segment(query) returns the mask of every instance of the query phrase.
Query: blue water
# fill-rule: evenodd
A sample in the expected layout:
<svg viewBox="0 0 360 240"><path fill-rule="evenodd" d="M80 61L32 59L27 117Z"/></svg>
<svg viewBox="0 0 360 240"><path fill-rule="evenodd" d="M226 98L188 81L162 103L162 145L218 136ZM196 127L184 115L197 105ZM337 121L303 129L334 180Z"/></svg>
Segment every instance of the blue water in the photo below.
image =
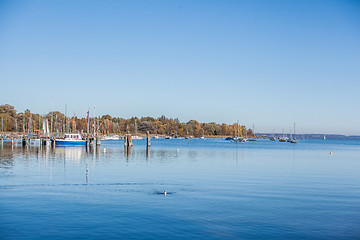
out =
<svg viewBox="0 0 360 240"><path fill-rule="evenodd" d="M134 140L134 147L126 153L122 141L103 141L99 150L82 147L71 147L41 148L35 145L23 148L20 144L3 143L0 147L0 239L190 239L360 239L360 141L342 140L303 140L296 144L273 142L266 140L243 143L234 143L219 139L170 139L153 139L151 148L147 151L145 140Z"/></svg>

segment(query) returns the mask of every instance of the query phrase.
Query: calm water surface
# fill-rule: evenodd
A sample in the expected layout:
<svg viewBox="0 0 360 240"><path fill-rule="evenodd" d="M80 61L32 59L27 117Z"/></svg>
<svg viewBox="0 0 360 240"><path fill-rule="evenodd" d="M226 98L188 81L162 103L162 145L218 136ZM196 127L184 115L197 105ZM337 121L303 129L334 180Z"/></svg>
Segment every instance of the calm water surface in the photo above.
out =
<svg viewBox="0 0 360 240"><path fill-rule="evenodd" d="M41 148L35 145L25 148L5 142L0 145L0 239L157 239L161 238L180 239L360 239L360 141L340 140L303 140L296 144L273 142L266 140L244 143L233 143L220 139L193 139L189 141L184 139L153 139L151 148L147 151L144 140L134 140L135 146L128 152L124 152L123 141L103 141L100 149L88 149L81 147L71 147ZM163 191L168 193L165 197Z"/></svg>

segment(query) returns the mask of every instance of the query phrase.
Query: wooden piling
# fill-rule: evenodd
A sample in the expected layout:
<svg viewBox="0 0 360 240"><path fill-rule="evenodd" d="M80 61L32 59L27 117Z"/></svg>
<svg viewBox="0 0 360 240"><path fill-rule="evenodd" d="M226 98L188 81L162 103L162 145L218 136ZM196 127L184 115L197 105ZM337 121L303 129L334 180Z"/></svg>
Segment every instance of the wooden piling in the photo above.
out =
<svg viewBox="0 0 360 240"><path fill-rule="evenodd" d="M133 145L132 137L133 136L129 135L128 140L128 146L132 147Z"/></svg>
<svg viewBox="0 0 360 240"><path fill-rule="evenodd" d="M100 146L101 142L100 136L98 135L96 135L96 146Z"/></svg>
<svg viewBox="0 0 360 240"><path fill-rule="evenodd" d="M27 142L25 137L23 137L22 142L22 146L26 146L27 144Z"/></svg>
<svg viewBox="0 0 360 240"><path fill-rule="evenodd" d="M149 131L147 131L147 147L150 147L151 146L150 137Z"/></svg>
<svg viewBox="0 0 360 240"><path fill-rule="evenodd" d="M127 148L128 146L128 136L129 135L125 134L124 139L124 147Z"/></svg>

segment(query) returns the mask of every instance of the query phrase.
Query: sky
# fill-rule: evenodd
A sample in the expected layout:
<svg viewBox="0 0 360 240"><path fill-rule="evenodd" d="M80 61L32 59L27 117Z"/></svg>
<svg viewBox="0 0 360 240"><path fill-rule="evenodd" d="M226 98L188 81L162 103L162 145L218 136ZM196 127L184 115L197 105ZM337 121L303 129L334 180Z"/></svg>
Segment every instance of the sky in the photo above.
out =
<svg viewBox="0 0 360 240"><path fill-rule="evenodd" d="M249 128L255 127L255 132L289 132L296 121L296 133L318 133L360 135L360 1L332 0L280 0L276 1L258 0L119 0L51 0L20 1L16 0L0 0L0 104L11 104L20 112L29 109L34 113L44 114L53 110L64 111L67 105L67 114L84 117L89 108L92 115L109 115L123 118L148 116L157 117L163 115L185 122L194 119L201 122L234 123L238 121Z"/></svg>

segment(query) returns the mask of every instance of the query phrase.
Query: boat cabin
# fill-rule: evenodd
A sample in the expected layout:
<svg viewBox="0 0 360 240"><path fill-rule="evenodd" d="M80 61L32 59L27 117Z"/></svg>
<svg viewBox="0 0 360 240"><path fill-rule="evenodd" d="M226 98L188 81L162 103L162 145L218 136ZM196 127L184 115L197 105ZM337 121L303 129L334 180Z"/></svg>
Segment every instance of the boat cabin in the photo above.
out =
<svg viewBox="0 0 360 240"><path fill-rule="evenodd" d="M79 134L65 134L65 140L82 140L81 135Z"/></svg>

